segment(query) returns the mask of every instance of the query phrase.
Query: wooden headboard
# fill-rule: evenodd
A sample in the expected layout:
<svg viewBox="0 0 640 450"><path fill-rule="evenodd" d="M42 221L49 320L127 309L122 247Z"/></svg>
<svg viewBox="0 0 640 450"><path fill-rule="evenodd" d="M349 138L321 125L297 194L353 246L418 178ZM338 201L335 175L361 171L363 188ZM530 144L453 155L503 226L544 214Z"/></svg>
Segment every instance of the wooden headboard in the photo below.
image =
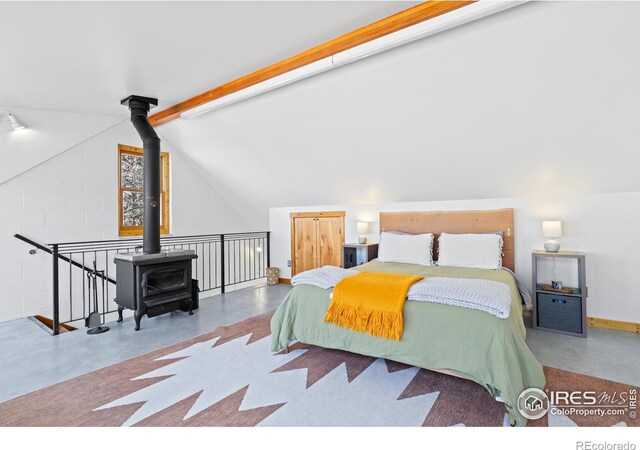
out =
<svg viewBox="0 0 640 450"><path fill-rule="evenodd" d="M380 212L380 231L398 231L415 234L428 233L433 233L436 238L434 245L434 259L437 259L437 239L441 232L452 233L483 233L503 231L503 266L515 271L514 220L514 211L511 207L507 209L467 211Z"/></svg>

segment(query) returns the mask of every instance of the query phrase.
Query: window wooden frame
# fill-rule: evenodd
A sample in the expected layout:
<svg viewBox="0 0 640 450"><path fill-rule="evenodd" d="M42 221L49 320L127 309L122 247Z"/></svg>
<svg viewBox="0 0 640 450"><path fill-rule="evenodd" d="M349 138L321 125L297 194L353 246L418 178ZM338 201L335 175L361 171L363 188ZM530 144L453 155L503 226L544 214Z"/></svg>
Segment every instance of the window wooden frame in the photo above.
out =
<svg viewBox="0 0 640 450"><path fill-rule="evenodd" d="M141 236L143 233L143 226L125 226L123 222L123 192L127 191L132 192L144 192L140 189L122 188L122 179L121 154L130 154L138 156L143 156L143 149L136 147L118 144L118 228L119 236ZM170 226L170 170L169 153L165 152L161 152L161 168L162 172L160 189L162 205L161 229L160 230L161 234L169 234Z"/></svg>

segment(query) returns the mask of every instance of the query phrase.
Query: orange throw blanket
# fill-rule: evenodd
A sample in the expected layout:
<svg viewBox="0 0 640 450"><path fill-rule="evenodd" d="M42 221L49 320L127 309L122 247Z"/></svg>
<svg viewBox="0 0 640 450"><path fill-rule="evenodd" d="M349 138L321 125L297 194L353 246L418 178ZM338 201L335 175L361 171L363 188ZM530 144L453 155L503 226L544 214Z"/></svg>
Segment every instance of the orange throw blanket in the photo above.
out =
<svg viewBox="0 0 640 450"><path fill-rule="evenodd" d="M403 330L403 308L408 290L412 284L425 277L420 276L401 274L361 272L361 273L346 277L336 284L331 302L324 319L327 322L356 331L365 332L378 337L400 340Z"/></svg>

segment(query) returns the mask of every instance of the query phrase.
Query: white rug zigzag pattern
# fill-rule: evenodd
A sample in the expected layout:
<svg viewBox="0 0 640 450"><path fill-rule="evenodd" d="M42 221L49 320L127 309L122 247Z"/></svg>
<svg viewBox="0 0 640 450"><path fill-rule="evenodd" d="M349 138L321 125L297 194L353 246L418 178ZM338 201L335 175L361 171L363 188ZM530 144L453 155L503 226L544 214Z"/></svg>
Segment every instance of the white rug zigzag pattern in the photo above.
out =
<svg viewBox="0 0 640 450"><path fill-rule="evenodd" d="M345 363L340 365L301 394L291 400L260 423L259 426L421 426L438 396L438 392L421 395L401 400L397 399L419 370L414 367L390 373L384 360L378 358L364 371L349 383Z"/></svg>
<svg viewBox="0 0 640 450"><path fill-rule="evenodd" d="M142 402L142 406L129 417L123 426L131 426L197 393L202 391L184 418L186 420L247 386L247 390L238 411L280 404L285 404L261 422L258 426L421 426L438 398L439 391L397 400L420 369L413 367L390 373L383 359L377 359L352 381L348 381L346 363L341 364L307 389L307 369L296 369L280 372L273 372L303 354L307 350L296 350L286 354L273 354L270 350L270 335L248 345L251 333L214 347L219 337L199 343L160 358L155 361L182 359L132 379L137 380L168 376L167 378L95 409L95 411ZM578 426L569 417L549 415L548 427ZM503 426L510 426L509 417L505 413ZM627 426L624 421L613 426ZM466 426L461 422L454 426Z"/></svg>
<svg viewBox="0 0 640 450"><path fill-rule="evenodd" d="M100 410L140 402L145 402L123 425L131 426L197 393L202 391L184 419L188 419L248 385L249 387L239 410L242 410L288 402L291 396L306 389L306 369L299 369L285 372L270 373L274 370L303 354L307 350L298 350L285 354L273 355L270 350L270 336L247 345L250 334L214 347L219 337L200 343L157 359L164 360L179 358L183 359L135 378L135 380L166 376L170 377L95 409Z"/></svg>
<svg viewBox="0 0 640 450"><path fill-rule="evenodd" d="M202 391L183 420L193 416L227 397L245 386L249 386L239 411L284 403L282 407L265 419L259 426L339 425L344 426L421 426L438 396L437 392L400 400L397 399L420 369L410 368L390 373L383 359L378 359L349 384L347 376L346 364L342 364L307 389L307 369L273 372L302 354L307 350L296 350L286 354L273 354L270 350L270 336L247 345L250 334L213 347L218 338L195 344L156 360L183 359L135 378L133 380L147 379L164 376L170 377L95 409L100 410L141 402L145 403L122 425L131 426L201 391Z"/></svg>

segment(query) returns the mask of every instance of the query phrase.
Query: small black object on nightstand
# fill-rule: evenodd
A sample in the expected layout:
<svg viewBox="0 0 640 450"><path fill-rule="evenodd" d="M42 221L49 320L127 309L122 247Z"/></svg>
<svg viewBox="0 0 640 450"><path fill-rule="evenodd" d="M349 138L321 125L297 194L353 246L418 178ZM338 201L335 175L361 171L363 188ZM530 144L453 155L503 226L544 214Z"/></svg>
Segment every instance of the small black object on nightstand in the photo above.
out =
<svg viewBox="0 0 640 450"><path fill-rule="evenodd" d="M559 252L553 253L535 250L532 254L532 285L535 289L533 315L533 328L581 337L587 337L586 303L588 292L586 281L585 255L577 252ZM577 260L578 280L578 287L563 287L557 290L549 283L541 283L538 279L538 260L545 257L560 258L572 258Z"/></svg>
<svg viewBox="0 0 640 450"><path fill-rule="evenodd" d="M343 268L349 268L369 262L377 257L378 251L378 244L373 244L369 243L365 244L360 244L355 243L351 244L343 244Z"/></svg>

